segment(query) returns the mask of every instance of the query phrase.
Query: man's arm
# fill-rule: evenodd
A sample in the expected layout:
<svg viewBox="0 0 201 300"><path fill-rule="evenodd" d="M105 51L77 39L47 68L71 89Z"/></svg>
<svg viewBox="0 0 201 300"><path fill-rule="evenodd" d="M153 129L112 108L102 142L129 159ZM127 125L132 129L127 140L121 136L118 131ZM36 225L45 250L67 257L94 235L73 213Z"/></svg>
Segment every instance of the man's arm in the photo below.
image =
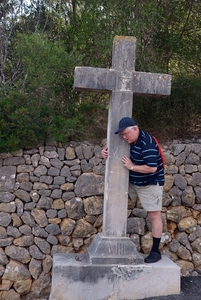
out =
<svg viewBox="0 0 201 300"><path fill-rule="evenodd" d="M125 167L129 170L131 170L137 172L147 174L145 173L149 174L147 173L152 173L156 172L157 168L158 167L152 167L145 165L134 165L130 158L126 157L128 156L124 156L122 157L122 161L124 165L124 167Z"/></svg>

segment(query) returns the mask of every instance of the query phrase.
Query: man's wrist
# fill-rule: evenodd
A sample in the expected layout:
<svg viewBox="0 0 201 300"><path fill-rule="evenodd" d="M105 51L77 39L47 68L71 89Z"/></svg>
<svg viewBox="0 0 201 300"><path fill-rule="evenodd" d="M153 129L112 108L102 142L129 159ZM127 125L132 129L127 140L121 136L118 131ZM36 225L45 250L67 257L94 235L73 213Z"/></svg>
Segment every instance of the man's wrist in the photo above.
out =
<svg viewBox="0 0 201 300"><path fill-rule="evenodd" d="M134 171L134 165L129 169L132 171Z"/></svg>

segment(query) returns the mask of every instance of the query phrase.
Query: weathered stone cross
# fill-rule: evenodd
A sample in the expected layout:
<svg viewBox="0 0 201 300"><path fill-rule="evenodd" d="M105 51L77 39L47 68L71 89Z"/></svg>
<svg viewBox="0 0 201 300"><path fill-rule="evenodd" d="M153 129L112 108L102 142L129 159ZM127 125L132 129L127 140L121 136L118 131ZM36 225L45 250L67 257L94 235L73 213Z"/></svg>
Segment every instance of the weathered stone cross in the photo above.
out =
<svg viewBox="0 0 201 300"><path fill-rule="evenodd" d="M121 118L127 116L132 118L132 111L133 95L162 96L166 96L170 95L171 83L171 76L166 74L155 74L135 71L135 55L136 41L135 37L116 36L113 43L112 69L85 67L76 67L74 79L74 88L78 90L84 90L110 93L110 98L108 122L107 137L107 143L109 151L109 156L106 162L104 199L103 228L102 233L97 235L88 250L89 257L92 263L121 263L125 264L130 263L140 263L144 260L138 254L134 245L126 236L127 218L128 178L128 170L124 168L121 159L123 155L129 156L129 145L119 136L114 134L118 128L118 124Z"/></svg>

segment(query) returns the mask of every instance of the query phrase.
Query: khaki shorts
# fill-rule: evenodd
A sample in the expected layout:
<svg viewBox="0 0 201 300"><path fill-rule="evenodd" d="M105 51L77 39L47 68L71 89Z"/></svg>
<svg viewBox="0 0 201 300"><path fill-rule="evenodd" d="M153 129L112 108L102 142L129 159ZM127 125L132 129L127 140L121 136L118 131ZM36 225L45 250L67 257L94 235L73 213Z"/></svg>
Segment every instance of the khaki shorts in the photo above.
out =
<svg viewBox="0 0 201 300"><path fill-rule="evenodd" d="M147 211L160 211L163 209L162 208L163 186L159 186L159 184L155 185L141 186L136 186L131 183L129 183L129 189L128 193L131 198L132 199L137 197L135 196L138 196L142 205L143 208Z"/></svg>

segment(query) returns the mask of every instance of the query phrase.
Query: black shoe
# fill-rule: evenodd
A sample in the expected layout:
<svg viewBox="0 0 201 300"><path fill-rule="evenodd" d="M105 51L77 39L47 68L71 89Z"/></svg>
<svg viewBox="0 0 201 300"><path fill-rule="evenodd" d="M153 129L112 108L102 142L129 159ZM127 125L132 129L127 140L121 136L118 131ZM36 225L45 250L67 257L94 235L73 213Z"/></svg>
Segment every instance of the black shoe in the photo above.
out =
<svg viewBox="0 0 201 300"><path fill-rule="evenodd" d="M145 258L145 263L154 263L160 260L161 260L161 254L159 253L154 252L150 252L149 256Z"/></svg>

